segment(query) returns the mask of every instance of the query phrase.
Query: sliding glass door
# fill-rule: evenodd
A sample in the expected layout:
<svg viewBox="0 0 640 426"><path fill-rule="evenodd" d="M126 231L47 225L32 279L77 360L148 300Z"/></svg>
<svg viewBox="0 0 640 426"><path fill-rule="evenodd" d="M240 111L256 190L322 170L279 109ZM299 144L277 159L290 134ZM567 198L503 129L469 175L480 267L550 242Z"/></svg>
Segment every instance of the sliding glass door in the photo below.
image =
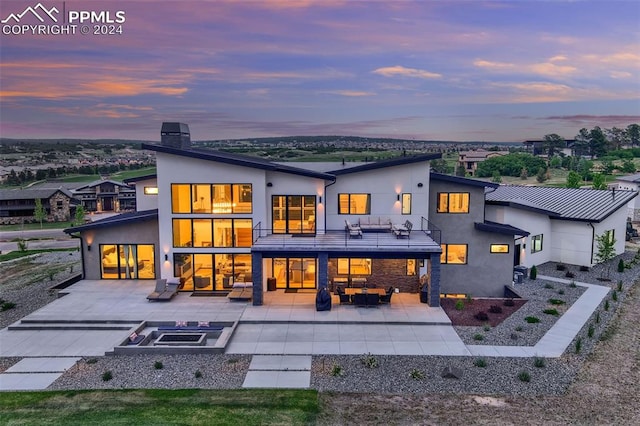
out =
<svg viewBox="0 0 640 426"><path fill-rule="evenodd" d="M315 234L316 230L316 197L312 195L288 195L277 195L272 197L272 225L273 233L292 234Z"/></svg>

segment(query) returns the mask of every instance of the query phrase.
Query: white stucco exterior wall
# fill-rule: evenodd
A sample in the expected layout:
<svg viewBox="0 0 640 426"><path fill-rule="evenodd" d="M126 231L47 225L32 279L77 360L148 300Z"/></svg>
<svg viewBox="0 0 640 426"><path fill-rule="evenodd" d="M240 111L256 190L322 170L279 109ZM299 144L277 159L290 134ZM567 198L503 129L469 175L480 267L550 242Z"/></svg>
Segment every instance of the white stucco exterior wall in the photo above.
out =
<svg viewBox="0 0 640 426"><path fill-rule="evenodd" d="M150 179L138 181L134 183L136 190L136 210L141 211L157 209L158 207L158 199L159 195L147 195L143 192L145 187L157 187L157 178L150 178Z"/></svg>

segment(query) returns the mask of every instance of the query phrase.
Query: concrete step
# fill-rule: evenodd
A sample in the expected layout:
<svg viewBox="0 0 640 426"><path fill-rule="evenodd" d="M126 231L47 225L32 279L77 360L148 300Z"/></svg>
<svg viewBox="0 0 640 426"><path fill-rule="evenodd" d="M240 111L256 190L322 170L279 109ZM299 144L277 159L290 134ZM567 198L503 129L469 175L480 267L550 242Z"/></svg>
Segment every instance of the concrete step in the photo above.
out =
<svg viewBox="0 0 640 426"><path fill-rule="evenodd" d="M78 323L56 322L47 322L45 323L23 323L12 325L7 328L9 331L44 330L103 330L129 330L139 326L139 323L128 323L112 324L104 323L100 324L96 323Z"/></svg>

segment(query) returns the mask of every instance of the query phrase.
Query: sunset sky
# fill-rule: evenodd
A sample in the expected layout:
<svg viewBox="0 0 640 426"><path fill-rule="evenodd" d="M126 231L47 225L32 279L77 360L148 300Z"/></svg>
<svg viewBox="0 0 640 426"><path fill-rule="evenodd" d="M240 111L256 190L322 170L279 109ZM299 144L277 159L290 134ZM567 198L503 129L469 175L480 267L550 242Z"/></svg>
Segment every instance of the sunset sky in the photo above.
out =
<svg viewBox="0 0 640 426"><path fill-rule="evenodd" d="M640 122L640 1L327 1L323 0L205 1L1 1L0 18L4 21L0 41L0 136L12 138L103 138L159 140L161 121L188 122L194 140L305 135L346 135L460 141L521 141L555 133L570 139L583 127L621 127ZM24 24L41 24L31 12L12 18L39 3L49 11L55 6L59 25L70 11L123 12L122 34L94 35L94 24L89 23L89 32L64 35L5 34ZM55 23L41 13L46 25Z"/></svg>

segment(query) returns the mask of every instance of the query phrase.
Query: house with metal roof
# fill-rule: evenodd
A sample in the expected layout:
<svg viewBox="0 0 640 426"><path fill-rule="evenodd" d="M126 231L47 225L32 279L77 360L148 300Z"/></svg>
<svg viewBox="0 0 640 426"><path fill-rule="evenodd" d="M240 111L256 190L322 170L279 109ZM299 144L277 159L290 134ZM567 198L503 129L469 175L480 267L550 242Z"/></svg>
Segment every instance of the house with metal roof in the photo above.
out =
<svg viewBox="0 0 640 426"><path fill-rule="evenodd" d="M486 193L486 220L510 225L527 231L529 236L519 236L515 242L514 263L527 266L538 265L549 261L553 261L576 265L591 266L597 262L597 248L596 237L605 234L616 240L615 248L617 255L624 252L627 206L637 195L637 191L621 190L602 190L508 185L502 185Z"/></svg>
<svg viewBox="0 0 640 426"><path fill-rule="evenodd" d="M628 190L637 192L640 191L640 173L624 176L620 176L615 179L614 184L617 189L624 190ZM636 197L630 201L627 206L627 214L629 218L633 221L640 221L640 197Z"/></svg>
<svg viewBox="0 0 640 426"><path fill-rule="evenodd" d="M32 223L36 221L34 214L36 206L36 200L40 200L47 214L45 221L50 222L61 222L68 221L75 213L75 208L78 203L73 197L73 195L69 190L62 188L52 188L48 189L22 189L0 190L0 224L11 224Z"/></svg>
<svg viewBox="0 0 640 426"><path fill-rule="evenodd" d="M137 192L137 204L155 208L132 215L110 218L65 231L82 239L85 276L90 279L128 279L163 278L180 283L180 291L202 294L228 293L235 285L252 282L254 305L262 304L264 290L302 291L341 285L392 287L404 292L418 293L432 306L439 306L439 273L441 250L436 231L426 218L429 212L430 162L441 154L405 156L377 162L353 163L333 162L310 168L305 164L271 162L258 157L191 148L187 125L164 124L160 144L146 144L142 147L156 152L157 175L145 177L130 183L145 190Z"/></svg>

